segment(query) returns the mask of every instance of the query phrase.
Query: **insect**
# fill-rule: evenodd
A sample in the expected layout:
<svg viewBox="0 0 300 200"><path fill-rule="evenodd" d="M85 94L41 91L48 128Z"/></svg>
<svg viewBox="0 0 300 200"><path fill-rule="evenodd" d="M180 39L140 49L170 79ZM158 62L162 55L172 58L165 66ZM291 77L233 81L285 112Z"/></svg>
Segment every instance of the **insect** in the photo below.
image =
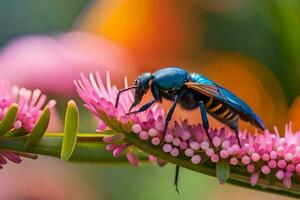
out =
<svg viewBox="0 0 300 200"><path fill-rule="evenodd" d="M119 102L120 94L128 90L135 89L134 97L134 101L127 114L134 114L145 111L149 108L156 102L162 102L162 98L173 101L172 105L167 114L165 120L163 135L164 136L167 130L170 121L178 103L183 108L187 110L200 109L203 126L208 137L212 145L212 140L209 134L209 124L207 116L207 113L224 124L228 126L235 131L238 143L241 148L241 144L238 135L238 124L239 120L249 122L256 127L264 131L265 127L262 121L252 110L247 104L231 92L215 83L204 76L196 73L189 73L184 69L177 67L165 67L153 73L147 72L138 76L133 86L120 90L117 96L115 107L117 107ZM143 97L150 89L154 98L135 111L130 111L140 103ZM179 167L176 165L175 184L177 192Z"/></svg>

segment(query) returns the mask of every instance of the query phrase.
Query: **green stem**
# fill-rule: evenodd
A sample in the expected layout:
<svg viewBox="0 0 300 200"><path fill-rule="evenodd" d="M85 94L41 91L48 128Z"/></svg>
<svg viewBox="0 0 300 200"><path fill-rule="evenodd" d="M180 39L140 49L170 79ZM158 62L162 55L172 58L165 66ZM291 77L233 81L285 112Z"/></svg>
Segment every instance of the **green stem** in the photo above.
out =
<svg viewBox="0 0 300 200"><path fill-rule="evenodd" d="M117 158L113 157L111 152L105 151L105 144L101 141L101 137L97 134L79 134L75 149L69 161L78 162L101 163L128 163L126 156L122 154ZM54 134L50 133L46 133L44 137L40 141L38 144L32 147L25 150L26 137L12 138L8 140L0 140L0 144L1 148L13 151L25 152L56 157L60 158L61 147L62 143L63 133L58 133ZM139 151L138 154L140 161L147 161L148 159L147 155Z"/></svg>
<svg viewBox="0 0 300 200"><path fill-rule="evenodd" d="M100 141L103 137L107 136L111 136L112 135L110 131L105 131L107 132L97 133L77 133L77 139L80 140L91 140ZM60 138L64 137L64 133L46 133L45 132L44 137L60 137Z"/></svg>

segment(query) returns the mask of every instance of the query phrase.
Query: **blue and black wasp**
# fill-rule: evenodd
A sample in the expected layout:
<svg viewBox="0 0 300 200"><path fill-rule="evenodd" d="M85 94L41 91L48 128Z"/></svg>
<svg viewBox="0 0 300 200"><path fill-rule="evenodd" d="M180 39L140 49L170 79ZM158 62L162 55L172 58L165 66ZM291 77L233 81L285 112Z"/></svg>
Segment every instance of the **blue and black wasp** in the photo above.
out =
<svg viewBox="0 0 300 200"><path fill-rule="evenodd" d="M241 146L240 140L238 136L238 124L240 119L245 122L249 122L256 127L262 130L266 130L262 121L252 110L247 104L231 92L215 83L204 76L197 73L189 73L184 69L177 67L165 67L153 73L147 72L138 76L133 86L120 90L117 96L115 107L119 106L118 105L120 94L128 90L135 89L134 101L127 114L135 114L146 110L152 106L155 102L162 102L163 98L174 102L166 115L163 134L164 137L169 123L175 110L177 104L180 104L182 108L187 110L200 109L203 126L212 145L212 140L209 134L209 124L207 116L207 113L216 119L228 126L235 131L238 144ZM130 111L140 103L143 97L150 89L154 98L135 111ZM179 166L176 166L175 180L174 183L177 192L179 170Z"/></svg>

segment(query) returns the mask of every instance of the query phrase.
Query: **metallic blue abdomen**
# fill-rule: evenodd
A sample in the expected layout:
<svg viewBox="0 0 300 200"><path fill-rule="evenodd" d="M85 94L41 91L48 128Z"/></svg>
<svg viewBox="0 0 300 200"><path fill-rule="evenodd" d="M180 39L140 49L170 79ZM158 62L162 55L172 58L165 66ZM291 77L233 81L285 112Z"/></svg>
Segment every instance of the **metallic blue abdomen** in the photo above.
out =
<svg viewBox="0 0 300 200"><path fill-rule="evenodd" d="M265 127L261 119L252 110L246 103L234 94L228 90L218 85L204 76L201 75L196 73L192 73L190 76L192 82L199 83L203 89L204 90L205 90L209 93L211 93L212 97L220 102L224 105L226 105L232 109L233 111L237 112L244 121L249 121L256 126L262 128L260 129L265 129ZM221 121L225 119L219 119ZM218 118L217 114L215 117Z"/></svg>
<svg viewBox="0 0 300 200"><path fill-rule="evenodd" d="M167 67L169 68L164 68L159 70L154 73L154 80L155 84L159 86L159 88L163 89L164 90L172 90L181 89L184 85L189 79L189 73L183 69L176 67Z"/></svg>

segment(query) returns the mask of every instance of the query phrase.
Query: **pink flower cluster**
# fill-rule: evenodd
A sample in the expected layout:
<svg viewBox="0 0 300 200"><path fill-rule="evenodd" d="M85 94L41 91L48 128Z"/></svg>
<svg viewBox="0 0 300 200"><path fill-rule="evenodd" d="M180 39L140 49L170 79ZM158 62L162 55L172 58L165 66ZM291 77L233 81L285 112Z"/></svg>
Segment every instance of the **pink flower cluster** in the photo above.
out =
<svg viewBox="0 0 300 200"><path fill-rule="evenodd" d="M163 110L158 104L153 105L153 107L142 113L128 116L126 114L133 101L133 94L130 92L124 93L121 97L117 110L114 106L118 91L116 87L111 85L109 72L106 75L106 85L102 80L98 72L94 74L90 73L88 78L81 73L81 80L74 81L76 87L76 91L85 103L85 105L93 114L99 118L99 125L97 129L100 132L108 127L112 129L116 126L117 122L120 122L123 126L127 125L129 121L140 125L144 128L150 127L159 124L158 121L162 122L163 116L164 115ZM107 150L112 152L115 157L119 156L122 152L126 152L126 156L129 162L134 166L138 166L138 159L134 152L131 144L118 142L125 138L122 134L115 134L115 135L104 137L103 141L109 144L106 147ZM162 166L166 162L162 160L149 155L149 160L154 163L157 163ZM127 80L125 77L125 85L127 88ZM127 128L131 129L131 127L124 127ZM106 114L109 118L105 117Z"/></svg>
<svg viewBox="0 0 300 200"><path fill-rule="evenodd" d="M0 81L0 121L5 116L9 108L13 103L17 104L19 108L16 121L15 120L14 127L15 129L19 129L23 128L27 132L31 132L41 113L44 105L46 101L46 95L41 94L41 91L37 89L33 91L23 88L19 88L16 86L11 86L8 82L4 81ZM56 103L55 100L51 100L47 103L50 108L54 107Z"/></svg>
<svg viewBox="0 0 300 200"><path fill-rule="evenodd" d="M99 129L104 129L105 125L114 130L121 125L125 130L129 130L142 140L146 142L150 142L154 148L158 148L174 157L183 156L190 162L196 165L201 165L201 161L209 160L213 163L218 163L221 159L229 161L230 165L243 167L250 175L250 182L253 186L257 184L260 174L269 175L274 174L278 181L282 181L285 187L291 187L292 181L292 177L300 177L300 132L292 133L291 126L287 124L284 137L280 137L277 129L275 128L274 134L266 131L262 134L252 134L245 132L240 132L239 137L243 148L239 147L235 134L231 130L226 128L216 129L210 129L210 135L212 139L211 145L201 124L191 125L185 120L179 123L175 121L169 128L164 138L162 138L162 132L164 124L164 113L162 108L157 104L145 112L129 116L125 115L133 101L133 94L128 92L121 96L119 108L115 109L114 105L118 90L115 86L111 86L109 75L107 73L107 82L105 87L99 74L96 72L96 80L93 74L89 74L89 79L82 74L81 79L75 82L78 93L85 103L86 107L101 119ZM120 143L125 137L123 133L118 133L104 138L104 142L108 142L107 150L112 151L114 156L117 156L126 150L128 159L131 164L137 165L137 158L134 154L130 144L126 143ZM126 80L124 85L127 87Z"/></svg>
<svg viewBox="0 0 300 200"><path fill-rule="evenodd" d="M8 82L4 81L0 81L0 123L7 113L10 106L14 104L18 105L18 111L17 115L16 120L13 125L12 130L17 130L25 134L31 132L37 121L42 111L42 109L46 101L46 96L41 94L41 91L37 89L33 91L23 88L19 88L16 86L11 86ZM15 152L9 151L5 149L1 149L0 154L0 168L2 168L2 165L6 164L7 160L11 161L15 163L21 163L21 157L26 157L34 159L38 157L35 155L25 153ZM55 106L56 102L52 100L48 102L48 106L51 108Z"/></svg>

